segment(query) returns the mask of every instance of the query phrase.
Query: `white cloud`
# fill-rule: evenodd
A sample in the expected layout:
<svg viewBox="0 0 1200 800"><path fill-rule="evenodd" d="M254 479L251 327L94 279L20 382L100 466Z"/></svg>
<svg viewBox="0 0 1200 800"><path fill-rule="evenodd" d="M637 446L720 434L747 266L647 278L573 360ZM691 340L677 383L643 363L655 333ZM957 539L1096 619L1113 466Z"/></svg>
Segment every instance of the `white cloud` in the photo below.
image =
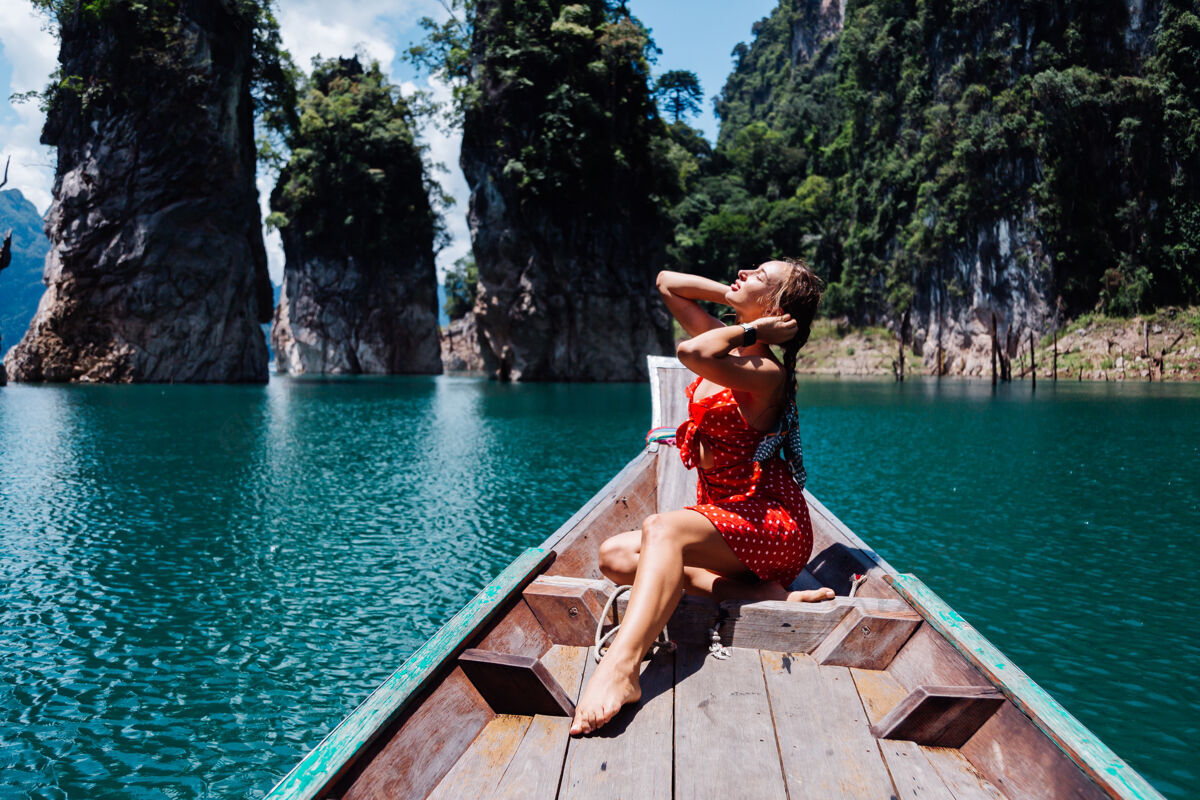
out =
<svg viewBox="0 0 1200 800"><path fill-rule="evenodd" d="M469 230L466 216L468 207L469 189L459 164L462 136L459 130L446 131L426 120L421 131L421 140L429 147L428 161L435 165L441 165L445 170L434 169L433 177L442 187L445 192L453 197L456 203L444 212L446 226L451 237L451 244L437 255L439 282L456 260L470 252ZM431 78L428 87L436 101L444 103L450 101L451 91L449 84ZM405 94L409 93L409 84L404 84Z"/></svg>
<svg viewBox="0 0 1200 800"><path fill-rule="evenodd" d="M44 117L35 101L9 105L9 113L0 114L0 150L5 158L13 156L7 187L19 189L42 214L49 206L53 182L55 161L53 149L40 144L39 139ZM5 99L14 93L43 89L57 63L57 41L47 28L47 17L34 12L31 6L22 2L0 3L0 41L4 58L13 67L9 85L3 89Z"/></svg>

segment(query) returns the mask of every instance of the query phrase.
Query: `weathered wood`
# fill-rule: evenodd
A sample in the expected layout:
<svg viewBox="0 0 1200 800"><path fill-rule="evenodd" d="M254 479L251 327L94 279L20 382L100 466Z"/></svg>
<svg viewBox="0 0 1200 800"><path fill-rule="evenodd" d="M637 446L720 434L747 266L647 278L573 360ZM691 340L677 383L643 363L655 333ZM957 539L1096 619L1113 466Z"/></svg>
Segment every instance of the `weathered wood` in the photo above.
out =
<svg viewBox="0 0 1200 800"><path fill-rule="evenodd" d="M429 796L429 800L458 800L490 796L500 779L523 738L532 720L531 716L518 716L504 714L492 719L484 728Z"/></svg>
<svg viewBox="0 0 1200 800"><path fill-rule="evenodd" d="M574 716L574 703L538 658L521 655L513 655L477 649L468 649L459 656L459 665L491 708L499 714Z"/></svg>
<svg viewBox="0 0 1200 800"><path fill-rule="evenodd" d="M888 666L887 671L907 690L911 690L922 684L931 684L986 687L993 684L976 669L941 636L927 624L922 624Z"/></svg>
<svg viewBox="0 0 1200 800"><path fill-rule="evenodd" d="M919 686L914 690L871 729L876 738L906 740L925 746L960 748L1004 703L1004 696L993 687L963 687Z"/></svg>
<svg viewBox="0 0 1200 800"><path fill-rule="evenodd" d="M817 648L854 608L872 614L899 613L908 607L899 601L864 598L837 597L832 600L813 603L793 603L781 601L766 601L751 603L727 601L720 606L721 618L720 631L723 645L776 651L809 653Z"/></svg>
<svg viewBox="0 0 1200 800"><path fill-rule="evenodd" d="M562 800L595 800L599 798L625 798L629 800L670 800L672 791L673 691L674 655L660 650L643 668L641 675L642 698L638 703L627 706L605 726L591 735L572 738L569 744L558 797ZM589 680L595 669L595 660L589 654L584 681Z"/></svg>
<svg viewBox="0 0 1200 800"><path fill-rule="evenodd" d="M882 719L908 695L908 691L895 680L888 672L874 670L851 668L851 673L865 710L870 724L875 724Z"/></svg>
<svg viewBox="0 0 1200 800"><path fill-rule="evenodd" d="M493 795L506 800L554 800L558 792L558 783L563 774L563 759L566 753L566 743L570 738L571 722L567 717L535 716ZM574 701L579 697L583 676L583 668L588 656L588 649L556 645L541 659Z"/></svg>
<svg viewBox="0 0 1200 800"><path fill-rule="evenodd" d="M603 612L607 593L612 584L606 580L581 579L553 576L542 576L529 585L523 592L524 600L552 643L575 646L588 646L593 644L595 631Z"/></svg>
<svg viewBox="0 0 1200 800"><path fill-rule="evenodd" d="M586 656L587 648L573 646L555 645L547 653L542 656L541 660L550 675L554 677L563 690L573 702L577 697L585 665L584 660Z"/></svg>
<svg viewBox="0 0 1200 800"><path fill-rule="evenodd" d="M495 715L459 668L454 670L447 677L361 769L352 774L350 782L338 796L343 800L372 800L395 797L425 797L438 784L485 726ZM446 720L455 720L455 725L448 725Z"/></svg>
<svg viewBox="0 0 1200 800"><path fill-rule="evenodd" d="M818 664L854 667L876 670L884 670L921 622L921 617L910 608L887 611L871 611L855 606L812 653Z"/></svg>
<svg viewBox="0 0 1200 800"><path fill-rule="evenodd" d="M639 529L644 519L656 511L656 454L644 451L626 465L622 471L541 546L546 549L553 549L560 557L546 570L544 574L600 579L604 578L598 567L598 552L600 544L611 536L625 531Z"/></svg>
<svg viewBox="0 0 1200 800"><path fill-rule="evenodd" d="M1009 800L1097 800L1116 795L1092 780L1059 748L1051 746L1046 737L1032 722L1011 704L1005 704L972 739L960 748L962 755ZM1162 797L1156 794L1144 797Z"/></svg>
<svg viewBox="0 0 1200 800"><path fill-rule="evenodd" d="M350 767L361 751L383 733L404 711L412 699L431 682L466 645L467 640L491 620L512 596L517 595L555 555L537 547L520 555L434 635L279 782L266 797L270 800L309 800L316 797ZM469 734L472 739L477 729Z"/></svg>
<svg viewBox="0 0 1200 800"><path fill-rule="evenodd" d="M827 800L831 798L869 798L873 800L893 799L894 788L875 740L869 733L865 712L848 669L843 667L821 667L807 655L760 652L761 659L772 709L788 796L792 800Z"/></svg>
<svg viewBox="0 0 1200 800"><path fill-rule="evenodd" d="M928 761L938 772L946 786L957 800L1005 800L997 788L979 773L971 763L957 749L920 747L920 749Z"/></svg>
<svg viewBox="0 0 1200 800"><path fill-rule="evenodd" d="M698 473L695 469L687 470L681 461L679 451L671 446L659 450L657 468L657 513L663 513L681 509L697 502Z"/></svg>
<svg viewBox="0 0 1200 800"><path fill-rule="evenodd" d="M734 649L729 660L716 660L708 657L708 652L698 647L680 647L676 654L675 717L675 800L707 800L717 794L768 800L786 798L771 712L758 653L752 650Z"/></svg>
<svg viewBox="0 0 1200 800"><path fill-rule="evenodd" d="M513 605L491 629L484 632L472 646L476 648L514 655L525 655L536 659L548 650L553 642L523 599L518 597Z"/></svg>
<svg viewBox="0 0 1200 800"><path fill-rule="evenodd" d="M912 742L883 740L878 743L901 800L936 798L948 800L955 795L941 777L939 772L926 756L925 749ZM850 669L869 721L874 726L907 696L907 692L885 671Z"/></svg>
<svg viewBox="0 0 1200 800"><path fill-rule="evenodd" d="M1113 797L1130 800L1163 797L1146 780L1111 750L950 607L913 575L893 575L894 586L938 633L1005 694L1012 703L1053 741L1089 778L1102 786ZM972 758L977 767L1007 794L1012 795ZM962 752L970 757L965 747Z"/></svg>
<svg viewBox="0 0 1200 800"><path fill-rule="evenodd" d="M569 738L570 718L537 715L533 720L491 797L513 800L554 800L557 794ZM577 699L588 654L587 648L556 646L543 657L543 662L573 700Z"/></svg>

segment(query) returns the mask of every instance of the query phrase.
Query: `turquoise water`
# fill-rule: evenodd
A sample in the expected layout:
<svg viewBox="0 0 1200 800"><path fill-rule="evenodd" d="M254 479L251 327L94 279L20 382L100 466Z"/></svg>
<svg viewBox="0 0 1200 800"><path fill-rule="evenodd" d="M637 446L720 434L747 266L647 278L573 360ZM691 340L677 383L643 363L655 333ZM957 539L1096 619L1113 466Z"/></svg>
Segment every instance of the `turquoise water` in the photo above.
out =
<svg viewBox="0 0 1200 800"><path fill-rule="evenodd" d="M0 797L179 798L259 796L517 552L542 540L637 452L650 414L645 385L500 385L465 377L345 380L274 380L266 386L5 387L0 401ZM1001 387L955 381L892 383L810 380L801 383L811 490L898 569L914 571L1168 796L1183 798L1200 777L1192 752L1200 694L1190 668L1200 661L1200 640L1189 572L1200 521L1200 386L1075 384Z"/></svg>

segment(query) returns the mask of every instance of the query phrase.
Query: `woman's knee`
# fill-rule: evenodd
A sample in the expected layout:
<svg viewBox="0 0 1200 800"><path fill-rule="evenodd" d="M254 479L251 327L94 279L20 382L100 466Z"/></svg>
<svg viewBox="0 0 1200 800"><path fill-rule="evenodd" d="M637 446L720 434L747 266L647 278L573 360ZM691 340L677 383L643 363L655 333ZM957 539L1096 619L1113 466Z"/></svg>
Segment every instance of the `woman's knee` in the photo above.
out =
<svg viewBox="0 0 1200 800"><path fill-rule="evenodd" d="M654 514L645 519L642 526L641 544L643 548L656 544L681 545L681 540L680 532L667 515Z"/></svg>
<svg viewBox="0 0 1200 800"><path fill-rule="evenodd" d="M599 548L598 560L601 571L607 575L611 573L625 574L633 572L636 568L637 554L636 543L630 540L629 534L618 534L602 542Z"/></svg>

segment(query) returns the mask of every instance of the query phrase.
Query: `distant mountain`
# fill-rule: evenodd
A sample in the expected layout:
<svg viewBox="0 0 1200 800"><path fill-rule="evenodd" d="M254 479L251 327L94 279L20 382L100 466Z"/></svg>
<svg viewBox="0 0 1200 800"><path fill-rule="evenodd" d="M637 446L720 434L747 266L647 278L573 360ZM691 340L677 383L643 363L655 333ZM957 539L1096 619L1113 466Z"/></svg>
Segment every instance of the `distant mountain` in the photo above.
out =
<svg viewBox="0 0 1200 800"><path fill-rule="evenodd" d="M12 260L9 266L0 273L0 354L16 344L26 331L45 288L42 282L43 267L50 245L43 231L43 221L30 201L18 189L0 191L0 235L12 229Z"/></svg>

